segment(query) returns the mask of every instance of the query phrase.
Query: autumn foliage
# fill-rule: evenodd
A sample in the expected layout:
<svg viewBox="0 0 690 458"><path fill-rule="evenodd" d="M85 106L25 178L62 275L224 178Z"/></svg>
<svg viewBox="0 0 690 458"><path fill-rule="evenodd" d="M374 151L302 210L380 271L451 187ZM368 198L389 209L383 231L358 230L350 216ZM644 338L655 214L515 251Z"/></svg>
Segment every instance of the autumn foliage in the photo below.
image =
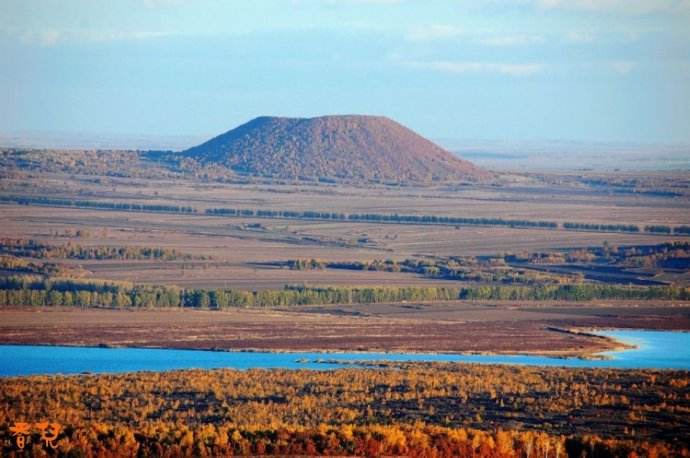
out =
<svg viewBox="0 0 690 458"><path fill-rule="evenodd" d="M251 455L464 456L472 457L659 456L688 456L690 393L687 372L659 371L634 371L530 368L453 364L408 364L397 367L327 371L255 370L200 370L112 375L42 376L0 379L0 440L8 437L13 422L54 421L64 426L57 442L60 454L74 456L203 456ZM6 442L2 454L10 455L18 450ZM41 443L33 436L32 446L37 454Z"/></svg>

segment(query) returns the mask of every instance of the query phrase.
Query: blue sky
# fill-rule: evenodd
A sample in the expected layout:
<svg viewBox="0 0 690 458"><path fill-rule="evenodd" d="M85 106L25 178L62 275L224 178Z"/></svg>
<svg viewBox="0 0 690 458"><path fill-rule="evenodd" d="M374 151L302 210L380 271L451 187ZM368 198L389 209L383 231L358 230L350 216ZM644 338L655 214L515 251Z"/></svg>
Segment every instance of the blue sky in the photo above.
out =
<svg viewBox="0 0 690 458"><path fill-rule="evenodd" d="M501 140L562 140L646 143L690 143L690 0L285 0L225 1L201 0L97 1L3 0L0 11L0 133L27 131L158 135L209 135L224 131L259 115L308 116L344 113L387 115L429 137Z"/></svg>

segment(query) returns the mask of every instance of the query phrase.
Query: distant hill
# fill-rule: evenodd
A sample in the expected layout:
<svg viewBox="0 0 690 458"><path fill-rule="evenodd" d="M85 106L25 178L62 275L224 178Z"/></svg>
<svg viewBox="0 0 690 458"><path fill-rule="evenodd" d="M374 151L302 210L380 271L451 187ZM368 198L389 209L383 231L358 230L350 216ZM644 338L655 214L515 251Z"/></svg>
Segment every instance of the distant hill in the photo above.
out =
<svg viewBox="0 0 690 458"><path fill-rule="evenodd" d="M423 182L467 179L474 180L488 177L489 173L468 162L460 159L409 129L386 117L353 115L309 118L259 117L197 146L181 152L185 156L207 165L223 165L241 173L289 178L298 177L323 177L337 179L376 181Z"/></svg>

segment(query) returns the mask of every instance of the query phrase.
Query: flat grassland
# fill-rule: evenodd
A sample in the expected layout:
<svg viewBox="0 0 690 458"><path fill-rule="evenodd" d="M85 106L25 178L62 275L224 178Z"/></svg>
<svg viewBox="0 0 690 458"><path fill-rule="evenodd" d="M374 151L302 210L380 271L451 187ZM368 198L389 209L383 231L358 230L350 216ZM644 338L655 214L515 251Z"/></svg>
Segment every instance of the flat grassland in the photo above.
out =
<svg viewBox="0 0 690 458"><path fill-rule="evenodd" d="M0 344L41 344L94 346L99 345L230 350L248 349L278 351L384 351L529 353L565 356L582 356L617 347L617 343L606 339L566 331L571 328L606 327L621 327L667 329L690 329L690 307L658 303L653 305L585 304L570 308L555 304L487 304L450 302L430 304L384 304L349 306L315 306L273 310L242 309L227 311L179 310L135 310L129 311L65 308L20 308L3 310L0 325Z"/></svg>
<svg viewBox="0 0 690 458"><path fill-rule="evenodd" d="M570 178L544 180L526 176L508 176L501 185L422 187L351 186L345 185L226 184L187 179L143 179L33 173L1 180L0 193L112 202L191 206L201 214L179 215L1 204L0 238L32 238L48 244L77 243L84 246L157 246L214 259L182 262L89 260L78 262L96 278L174 284L184 287L255 289L280 288L289 283L305 283L317 285L434 285L459 286L458 282L441 281L410 274L324 270L296 272L265 264L306 257L331 261L368 261L388 258L397 260L425 256L478 256L603 245L604 241L618 245L655 244L687 237L648 234L608 233L522 228L467 226L437 226L207 216L202 212L208 208L234 208L359 213L435 215L610 224L665 225L690 225L690 198L684 194L668 196L649 193L620 192L615 188L588 187ZM660 178L662 183L677 183L676 177ZM79 237L65 235L78 231L89 235Z"/></svg>

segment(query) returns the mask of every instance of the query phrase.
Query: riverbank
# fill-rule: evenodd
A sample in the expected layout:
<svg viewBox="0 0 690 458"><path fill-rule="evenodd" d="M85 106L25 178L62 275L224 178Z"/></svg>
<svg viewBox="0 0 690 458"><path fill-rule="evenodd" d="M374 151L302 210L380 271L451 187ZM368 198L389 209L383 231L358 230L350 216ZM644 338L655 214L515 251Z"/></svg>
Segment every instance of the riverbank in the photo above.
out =
<svg viewBox="0 0 690 458"><path fill-rule="evenodd" d="M180 349L85 347L73 346L0 345L0 376L18 376L64 374L94 374L147 371L162 372L174 370L223 368L244 370L261 369L302 369L329 370L347 368L403 368L410 364L443 363L454 363L554 367L668 370L690 370L690 333L671 331L626 331L616 330L594 336L615 342L632 341L637 345L626 345L623 350L606 352L590 358L568 358L555 356L515 354L470 354L403 352L335 352L241 351L216 351Z"/></svg>
<svg viewBox="0 0 690 458"><path fill-rule="evenodd" d="M126 311L65 308L21 308L0 310L0 344L50 345L163 348L227 351L232 350L252 351L347 352L462 353L503 355L512 354L589 358L601 352L619 350L625 347L621 342L592 334L586 329L605 328L638 328L677 329L681 324L690 330L689 307L659 307L654 308L581 306L572 310L530 304L524 307L500 304L455 303L428 305L406 304L380 304L356 310L345 310L341 307L306 308L295 310L270 310L242 309L227 311L173 310L130 310ZM643 326L651 321L655 322L653 327Z"/></svg>

